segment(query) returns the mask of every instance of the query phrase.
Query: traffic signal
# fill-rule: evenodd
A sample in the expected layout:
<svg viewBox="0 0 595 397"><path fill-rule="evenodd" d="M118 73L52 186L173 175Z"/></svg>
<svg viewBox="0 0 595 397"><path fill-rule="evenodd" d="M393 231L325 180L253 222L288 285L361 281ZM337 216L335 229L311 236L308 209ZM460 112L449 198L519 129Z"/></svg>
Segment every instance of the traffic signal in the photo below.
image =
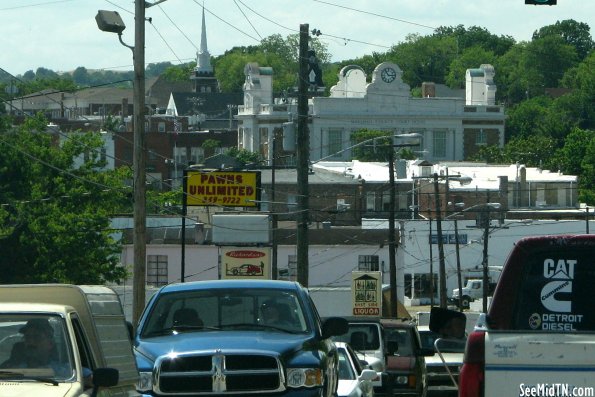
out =
<svg viewBox="0 0 595 397"><path fill-rule="evenodd" d="M557 0L525 0L525 4L536 5L555 5L557 4Z"/></svg>

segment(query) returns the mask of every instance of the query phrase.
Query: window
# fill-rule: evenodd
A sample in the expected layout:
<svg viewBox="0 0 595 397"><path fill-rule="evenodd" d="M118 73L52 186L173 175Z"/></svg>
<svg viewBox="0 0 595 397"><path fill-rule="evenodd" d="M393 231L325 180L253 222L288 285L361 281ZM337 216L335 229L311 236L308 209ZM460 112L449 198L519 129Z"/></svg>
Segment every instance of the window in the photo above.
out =
<svg viewBox="0 0 595 397"><path fill-rule="evenodd" d="M379 271L379 257L376 255L359 255L358 260L358 270L361 271Z"/></svg>
<svg viewBox="0 0 595 397"><path fill-rule="evenodd" d="M185 167L188 163L186 147L174 147L174 159L177 166L180 166Z"/></svg>
<svg viewBox="0 0 595 397"><path fill-rule="evenodd" d="M147 283L148 285L157 287L166 285L168 282L168 264L166 255L147 255Z"/></svg>
<svg viewBox="0 0 595 397"><path fill-rule="evenodd" d="M433 156L439 158L446 157L446 149L447 139L446 131L434 131L433 136Z"/></svg>
<svg viewBox="0 0 595 397"><path fill-rule="evenodd" d="M376 199L375 192L369 192L367 193L366 194L366 210L369 211L374 211L375 209L375 201Z"/></svg>
<svg viewBox="0 0 595 397"><path fill-rule="evenodd" d="M329 129L328 136L328 155L335 157L341 157L341 153L338 153L342 151L342 129Z"/></svg>
<svg viewBox="0 0 595 397"><path fill-rule="evenodd" d="M487 133L482 129L481 129L477 132L476 136L476 140L475 144L479 146L482 146L487 144Z"/></svg>
<svg viewBox="0 0 595 397"><path fill-rule="evenodd" d="M194 163L195 164L199 164L203 162L204 160L204 148L200 147L191 147L190 150L190 161Z"/></svg>
<svg viewBox="0 0 595 397"><path fill-rule="evenodd" d="M167 130L166 129L165 122L159 122L158 125L158 132L163 133Z"/></svg>

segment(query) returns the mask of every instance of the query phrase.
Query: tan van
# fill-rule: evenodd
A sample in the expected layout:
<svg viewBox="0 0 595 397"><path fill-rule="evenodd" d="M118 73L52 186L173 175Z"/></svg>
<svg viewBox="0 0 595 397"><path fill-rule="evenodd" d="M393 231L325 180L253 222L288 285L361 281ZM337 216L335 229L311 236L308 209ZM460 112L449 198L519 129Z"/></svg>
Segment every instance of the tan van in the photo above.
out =
<svg viewBox="0 0 595 397"><path fill-rule="evenodd" d="M132 350L130 335L118 296L112 289L104 286L80 286L60 284L0 285L0 395L59 397L74 396L137 396L136 387L138 372Z"/></svg>

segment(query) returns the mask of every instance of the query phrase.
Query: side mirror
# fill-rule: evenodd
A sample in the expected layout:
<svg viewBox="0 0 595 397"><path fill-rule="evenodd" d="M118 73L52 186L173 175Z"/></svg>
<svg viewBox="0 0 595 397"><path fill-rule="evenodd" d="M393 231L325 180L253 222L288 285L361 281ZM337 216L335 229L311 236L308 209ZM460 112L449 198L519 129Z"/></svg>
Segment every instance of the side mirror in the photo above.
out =
<svg viewBox="0 0 595 397"><path fill-rule="evenodd" d="M347 333L349 328L347 320L341 317L331 317L323 321L322 327L322 338L325 339L329 338L333 336L338 336Z"/></svg>
<svg viewBox="0 0 595 397"><path fill-rule="evenodd" d="M359 376L360 379L367 381L371 381L375 379L378 375L376 371L369 369L364 369Z"/></svg>
<svg viewBox="0 0 595 397"><path fill-rule="evenodd" d="M97 396L98 391L100 387L109 387L117 385L119 380L119 371L114 368L96 368L93 372L93 390L91 396L93 397Z"/></svg>
<svg viewBox="0 0 595 397"><path fill-rule="evenodd" d="M430 317L429 329L438 334L443 338L454 338L459 339L465 337L466 321L466 317L464 313L458 311L446 309L438 307L432 307Z"/></svg>

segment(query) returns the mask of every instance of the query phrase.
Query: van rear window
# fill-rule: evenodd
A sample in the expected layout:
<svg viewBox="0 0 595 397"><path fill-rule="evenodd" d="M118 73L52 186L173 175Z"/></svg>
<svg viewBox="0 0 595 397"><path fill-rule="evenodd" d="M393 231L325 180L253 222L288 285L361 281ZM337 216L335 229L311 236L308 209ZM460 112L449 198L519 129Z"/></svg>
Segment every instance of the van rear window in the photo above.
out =
<svg viewBox="0 0 595 397"><path fill-rule="evenodd" d="M514 312L515 316L512 325L514 329L553 332L595 331L595 312L592 307L595 300L595 253L592 246L563 246L550 246L545 249L524 256L525 263L517 264L522 266L523 274L518 293Z"/></svg>

